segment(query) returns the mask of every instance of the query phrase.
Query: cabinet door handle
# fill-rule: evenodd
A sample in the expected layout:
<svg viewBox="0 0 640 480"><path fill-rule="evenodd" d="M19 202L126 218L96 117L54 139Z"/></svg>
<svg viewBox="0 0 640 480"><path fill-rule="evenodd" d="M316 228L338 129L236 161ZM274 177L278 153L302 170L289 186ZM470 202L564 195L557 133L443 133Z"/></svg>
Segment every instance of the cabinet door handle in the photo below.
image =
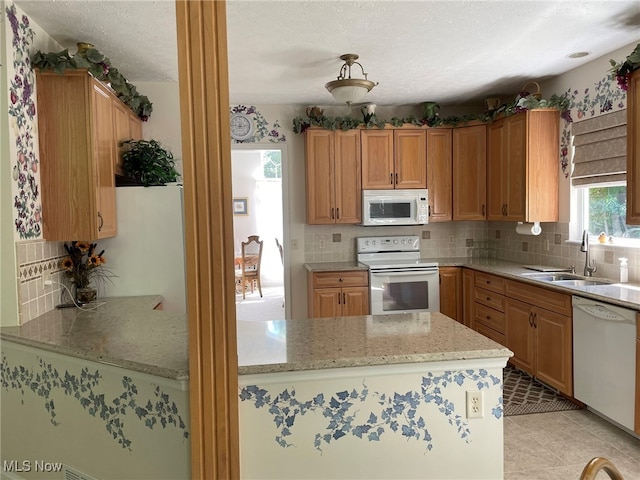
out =
<svg viewBox="0 0 640 480"><path fill-rule="evenodd" d="M537 328L537 312L533 314L533 327L536 328Z"/></svg>
<svg viewBox="0 0 640 480"><path fill-rule="evenodd" d="M98 231L101 231L104 224L104 221L102 216L100 212L97 213L97 214L99 221Z"/></svg>
<svg viewBox="0 0 640 480"><path fill-rule="evenodd" d="M343 278L341 276L339 279L339 282L343 282Z"/></svg>
<svg viewBox="0 0 640 480"><path fill-rule="evenodd" d="M533 318L533 312L530 312L529 315L528 322L529 320L529 324L532 328L533 326L533 321L532 316Z"/></svg>
<svg viewBox="0 0 640 480"><path fill-rule="evenodd" d="M331 211L331 218L332 220L335 219L335 214L334 216L335 210L332 206Z"/></svg>
<svg viewBox="0 0 640 480"><path fill-rule="evenodd" d="M428 216L431 217L431 205L429 205L428 208Z"/></svg>
<svg viewBox="0 0 640 480"><path fill-rule="evenodd" d="M393 185L393 173L390 173L390 184Z"/></svg>
<svg viewBox="0 0 640 480"><path fill-rule="evenodd" d="M340 219L339 208L338 206L336 209L336 218L339 219Z"/></svg>
<svg viewBox="0 0 640 480"><path fill-rule="evenodd" d="M397 186L398 182L398 174L396 171L395 176L395 183Z"/></svg>
<svg viewBox="0 0 640 480"><path fill-rule="evenodd" d="M485 215L485 204L483 204L482 207L481 215L484 217Z"/></svg>
<svg viewBox="0 0 640 480"><path fill-rule="evenodd" d="M343 291L342 298L343 296L343 305L346 305L346 295Z"/></svg>

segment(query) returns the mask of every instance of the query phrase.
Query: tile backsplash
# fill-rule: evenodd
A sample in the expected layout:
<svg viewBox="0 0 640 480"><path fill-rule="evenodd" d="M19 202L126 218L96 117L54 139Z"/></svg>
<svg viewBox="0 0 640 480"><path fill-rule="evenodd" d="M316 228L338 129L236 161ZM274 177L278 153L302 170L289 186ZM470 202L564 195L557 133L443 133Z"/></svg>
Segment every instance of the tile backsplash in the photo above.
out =
<svg viewBox="0 0 640 480"><path fill-rule="evenodd" d="M305 225L305 262L355 261L356 257L355 238L363 236L418 235L421 239L421 252L423 257L432 258L473 257L491 257L526 264L537 264L564 267L575 266L577 274L582 274L586 255L579 250L579 243L569 241L569 225L565 223L542 223L542 233L537 236L522 235L515 232L516 222L479 222L453 222L433 223L421 226L397 227L325 226ZM629 282L640 282L640 249L610 244L592 243L591 248L591 258L596 260L598 269L594 276L607 278L614 281L619 281L619 257L627 257L629 262Z"/></svg>
<svg viewBox="0 0 640 480"><path fill-rule="evenodd" d="M17 274L19 303L19 321L21 325L53 309L60 301L62 288L58 282L63 282L63 272L59 265L61 259L66 256L63 242L49 242L42 240L20 241L15 244L16 248L18 268ZM52 286L44 286L44 274L51 274Z"/></svg>

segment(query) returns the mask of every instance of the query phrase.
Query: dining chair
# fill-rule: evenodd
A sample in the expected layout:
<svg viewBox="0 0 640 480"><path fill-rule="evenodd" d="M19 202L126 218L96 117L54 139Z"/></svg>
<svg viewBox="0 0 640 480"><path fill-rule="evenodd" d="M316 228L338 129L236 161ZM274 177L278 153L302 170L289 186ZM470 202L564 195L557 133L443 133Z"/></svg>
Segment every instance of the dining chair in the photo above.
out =
<svg viewBox="0 0 640 480"><path fill-rule="evenodd" d="M254 291L254 286L257 286L261 298L263 295L261 285L260 269L263 244L258 235L250 235L247 240L241 243L241 256L239 269L236 269L235 279L242 292L243 299L245 299L247 288L248 286L252 294Z"/></svg>

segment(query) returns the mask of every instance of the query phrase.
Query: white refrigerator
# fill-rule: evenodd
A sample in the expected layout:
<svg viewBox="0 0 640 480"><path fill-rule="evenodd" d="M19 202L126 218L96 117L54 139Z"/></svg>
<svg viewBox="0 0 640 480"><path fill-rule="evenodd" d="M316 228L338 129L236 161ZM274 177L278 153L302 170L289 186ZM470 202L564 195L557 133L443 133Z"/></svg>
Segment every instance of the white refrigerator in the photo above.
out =
<svg viewBox="0 0 640 480"><path fill-rule="evenodd" d="M105 249L106 267L118 277L112 278L113 284L107 281L103 287L105 296L129 296L159 294L163 296L163 310L174 312L186 312L186 283L185 272L183 204L183 190L181 184L169 184L165 186L143 187L116 187L117 236L98 241L98 250Z"/></svg>

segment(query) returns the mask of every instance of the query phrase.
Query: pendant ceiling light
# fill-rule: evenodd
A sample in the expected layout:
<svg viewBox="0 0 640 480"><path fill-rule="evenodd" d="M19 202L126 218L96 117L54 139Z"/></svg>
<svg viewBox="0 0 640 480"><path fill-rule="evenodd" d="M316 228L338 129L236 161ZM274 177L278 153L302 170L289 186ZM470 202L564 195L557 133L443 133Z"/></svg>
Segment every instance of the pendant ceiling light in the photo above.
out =
<svg viewBox="0 0 640 480"><path fill-rule="evenodd" d="M367 74L361 64L355 61L360 57L356 54L345 54L339 57L345 62L340 69L339 74L336 80L327 83L325 87L337 101L350 105L359 102L364 96L368 92L377 84L367 79ZM361 69L364 78L351 78L351 68L354 64L358 65Z"/></svg>

